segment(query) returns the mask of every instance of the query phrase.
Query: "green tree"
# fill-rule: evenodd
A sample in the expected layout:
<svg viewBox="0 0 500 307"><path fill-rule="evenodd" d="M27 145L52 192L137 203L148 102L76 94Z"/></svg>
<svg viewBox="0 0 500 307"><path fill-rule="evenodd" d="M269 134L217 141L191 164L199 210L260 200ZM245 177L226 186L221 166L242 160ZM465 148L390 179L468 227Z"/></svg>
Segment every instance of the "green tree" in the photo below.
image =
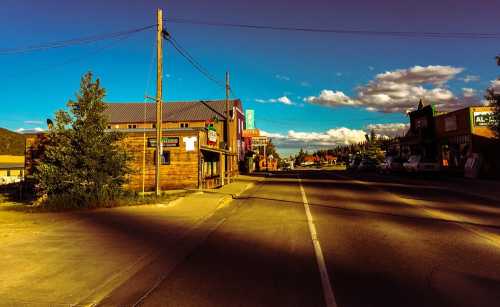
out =
<svg viewBox="0 0 500 307"><path fill-rule="evenodd" d="M94 80L90 72L82 77L79 91L76 95L76 101L68 101L69 111L59 110L55 116L55 124L50 128L44 143L44 153L36 165L34 173L39 194L47 195L49 199L53 197L68 196L80 206L111 199L119 195L126 180L126 176L130 171L128 166L129 157L119 144L123 136L117 132L106 132L107 122L104 112L106 107L103 101L105 94L105 89L101 87L99 79Z"/></svg>
<svg viewBox="0 0 500 307"><path fill-rule="evenodd" d="M303 148L300 148L300 150L298 154L296 155L295 160L295 165L299 165L305 161L305 157L307 154L308 153L304 152Z"/></svg>
<svg viewBox="0 0 500 307"><path fill-rule="evenodd" d="M363 153L364 157L371 160L376 161L382 161L384 157L381 148L380 144L381 142L376 136L374 130L371 130L370 135L365 135L366 140L367 140L364 152Z"/></svg>
<svg viewBox="0 0 500 307"><path fill-rule="evenodd" d="M274 144L273 145L271 138L268 143L266 148L266 152L267 156L272 155L274 159L278 160L279 162L280 158L280 157L278 153Z"/></svg>
<svg viewBox="0 0 500 307"><path fill-rule="evenodd" d="M495 131L498 140L499 138L500 140L500 92L495 91L495 87L490 87L489 89L488 87L485 97L488 102L489 102L490 106L494 107L494 120L491 128ZM500 79L498 79L497 82L500 82Z"/></svg>

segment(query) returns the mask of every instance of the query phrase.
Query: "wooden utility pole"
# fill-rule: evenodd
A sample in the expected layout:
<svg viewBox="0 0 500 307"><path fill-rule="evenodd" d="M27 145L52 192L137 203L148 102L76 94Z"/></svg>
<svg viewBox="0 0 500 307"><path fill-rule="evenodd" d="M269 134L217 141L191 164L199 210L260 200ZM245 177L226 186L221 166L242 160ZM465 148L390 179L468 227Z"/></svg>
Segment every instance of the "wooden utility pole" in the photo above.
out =
<svg viewBox="0 0 500 307"><path fill-rule="evenodd" d="M158 8L157 13L157 79L156 106L156 172L155 177L156 189L155 189L157 197L161 194L160 173L160 169L162 152L162 146L161 142L162 134L162 88L163 58L162 45L163 17L162 10Z"/></svg>
<svg viewBox="0 0 500 307"><path fill-rule="evenodd" d="M229 72L226 72L225 78L226 80L226 133L226 137L227 147L229 152L229 156L226 155L227 175L227 182L230 183L230 179L232 168L232 157L231 153L232 145L231 147L230 128L230 116L229 97L230 93L229 76Z"/></svg>

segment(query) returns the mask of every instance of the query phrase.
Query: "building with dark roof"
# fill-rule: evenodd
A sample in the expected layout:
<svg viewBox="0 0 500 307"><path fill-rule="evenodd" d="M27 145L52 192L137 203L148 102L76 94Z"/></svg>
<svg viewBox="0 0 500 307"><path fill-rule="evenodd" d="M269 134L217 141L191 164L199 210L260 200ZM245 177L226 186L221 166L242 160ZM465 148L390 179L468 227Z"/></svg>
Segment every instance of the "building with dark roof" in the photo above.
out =
<svg viewBox="0 0 500 307"><path fill-rule="evenodd" d="M204 187L216 187L224 184L238 173L238 166L244 155L244 144L241 139L245 121L241 100L229 100L229 118L226 116L226 100L169 102L165 102L163 106L162 141L162 159L160 169L160 185L162 189L174 189ZM132 190L143 191L153 191L155 186L156 124L156 103L107 103L105 114L108 118L108 129L124 132L126 136L122 143L132 155L132 166L133 172L130 176L127 188ZM225 120L229 120L228 128L226 132Z"/></svg>

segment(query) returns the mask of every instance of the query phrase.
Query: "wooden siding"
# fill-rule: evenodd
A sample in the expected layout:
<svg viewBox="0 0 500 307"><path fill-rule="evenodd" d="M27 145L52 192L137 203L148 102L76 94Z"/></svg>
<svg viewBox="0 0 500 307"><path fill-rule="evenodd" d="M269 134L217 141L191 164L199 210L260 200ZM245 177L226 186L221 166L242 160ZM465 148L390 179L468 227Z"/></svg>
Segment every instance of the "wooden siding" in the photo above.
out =
<svg viewBox="0 0 500 307"><path fill-rule="evenodd" d="M189 132L173 134L164 132L163 137L179 137L179 147L165 147L164 150L170 151L170 165L160 165L161 189L164 190L172 189L195 188L198 186L198 165L199 153L198 149L199 133L195 131L189 131ZM128 133L122 143L132 157L130 166L133 172L129 177L129 182L125 185L125 189L138 191L142 191L143 173L143 155L145 164L144 173L144 186L145 191L153 191L155 187L155 158L154 156L155 148L147 147L147 139L156 137L154 133L147 134L145 155L143 154L145 141L143 133ZM187 152L182 137L194 137L198 137L195 146L195 150Z"/></svg>

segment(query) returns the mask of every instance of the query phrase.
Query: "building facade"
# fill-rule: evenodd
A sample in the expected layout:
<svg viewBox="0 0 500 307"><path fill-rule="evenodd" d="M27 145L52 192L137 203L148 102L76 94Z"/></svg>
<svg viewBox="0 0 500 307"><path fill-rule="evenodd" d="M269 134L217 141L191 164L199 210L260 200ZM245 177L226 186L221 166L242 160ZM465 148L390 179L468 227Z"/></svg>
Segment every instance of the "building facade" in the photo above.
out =
<svg viewBox="0 0 500 307"><path fill-rule="evenodd" d="M160 186L162 190L189 188L211 188L221 186L228 182L239 173L239 165L244 155L244 147L242 143L242 134L244 127L244 114L242 110L242 104L240 100L229 100L229 119L226 115L226 101L222 100L211 101L169 102L163 105L163 116L161 147ZM125 188L137 191L151 191L155 189L156 153L156 105L151 103L108 103L105 113L108 117L109 123L107 127L109 131L120 131L126 135L122 143L132 157L131 167L133 171Z"/></svg>
<svg viewBox="0 0 500 307"><path fill-rule="evenodd" d="M0 155L0 184L8 184L18 182L23 178L24 172L24 156L4 155Z"/></svg>
<svg viewBox="0 0 500 307"><path fill-rule="evenodd" d="M439 157L443 168L452 171L463 171L469 157L476 154L481 160L482 167L481 174L488 176L492 176L495 171L500 169L498 154L498 143L495 139L494 131L490 128L493 120L493 108L485 106L474 106L439 115L435 117L436 129L436 135Z"/></svg>
<svg viewBox="0 0 500 307"><path fill-rule="evenodd" d="M421 155L425 161L439 162L443 170L453 173L462 173L467 172L467 168L471 168L471 161L478 161L474 163L475 172L484 177L497 177L500 170L500 156L499 142L495 138L494 132L491 128L494 108L486 106L473 106L445 113L438 113L430 106L420 106L418 110L409 113L410 121L410 128L404 137L400 138L398 143L392 144L393 152L407 159L410 155Z"/></svg>
<svg viewBox="0 0 500 307"><path fill-rule="evenodd" d="M244 147L242 143L242 135L245 120L241 100L229 100L229 117L226 116L226 101L222 100L209 101L168 102L163 104L161 145L160 186L161 190L192 188L212 188L221 186L228 182L239 173L240 158L244 156ZM156 186L156 105L152 103L107 103L105 113L108 119L107 131L117 131L123 133L124 137L119 144L127 151L131 158L130 167L132 171L124 188L130 190L141 192L154 191ZM28 135L26 139L27 157L27 171L31 168L29 155L36 147L37 139L44 138L44 133Z"/></svg>

